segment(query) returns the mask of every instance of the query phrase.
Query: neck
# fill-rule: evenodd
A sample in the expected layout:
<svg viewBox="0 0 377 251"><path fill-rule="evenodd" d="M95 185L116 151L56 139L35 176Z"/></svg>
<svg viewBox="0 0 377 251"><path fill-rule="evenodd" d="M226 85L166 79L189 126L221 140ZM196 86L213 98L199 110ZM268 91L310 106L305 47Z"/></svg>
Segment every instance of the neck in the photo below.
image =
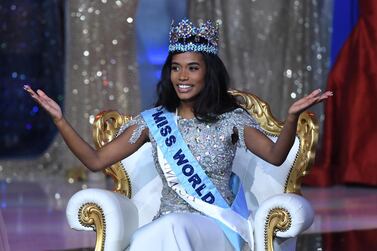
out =
<svg viewBox="0 0 377 251"><path fill-rule="evenodd" d="M177 111L179 116L186 119L190 119L194 117L193 107L193 103L189 102L181 102L177 109L179 110Z"/></svg>

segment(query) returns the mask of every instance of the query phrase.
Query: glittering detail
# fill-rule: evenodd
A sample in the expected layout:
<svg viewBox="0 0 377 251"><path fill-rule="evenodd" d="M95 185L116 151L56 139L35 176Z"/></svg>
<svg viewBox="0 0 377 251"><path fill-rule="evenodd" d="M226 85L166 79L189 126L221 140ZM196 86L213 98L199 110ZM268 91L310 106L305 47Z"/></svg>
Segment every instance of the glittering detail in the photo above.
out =
<svg viewBox="0 0 377 251"><path fill-rule="evenodd" d="M238 144L232 144L232 135L236 127L239 135L238 145L245 148L244 131L245 126L259 128L259 126L253 118L243 109L239 108L231 112L225 113L219 116L219 120L213 123L207 123L201 122L195 118L191 119L185 119L178 117L177 121L179 129L185 141L193 154L226 201L230 204L235 197L229 188L229 181L231 173L231 167ZM157 171L162 179L163 185L160 211L156 217L172 212L198 212L192 208L171 189L168 186L164 177L158 161L156 146L156 142L150 134L149 137L153 146L152 152ZM121 128L123 130L133 125L137 124L138 126L133 133L133 141L136 141L141 132L146 126L145 121L139 116Z"/></svg>
<svg viewBox="0 0 377 251"><path fill-rule="evenodd" d="M327 80L330 63L330 51L332 12L333 6L331 1L299 1L295 0L281 1L263 1L259 0L243 1L214 1L190 0L188 15L193 23L207 17L221 24L221 37L219 44L222 59L226 64L228 72L232 74L232 88L240 90L250 90L268 102L275 117L280 120L284 120L290 105L293 101L305 96L311 90L319 88L326 89ZM309 109L323 120L323 107L319 105Z"/></svg>
<svg viewBox="0 0 377 251"><path fill-rule="evenodd" d="M137 125L136 129L133 132L129 140L129 143L133 144L139 139L141 135L143 130L147 128L147 126L144 121L142 117L139 115L127 123L123 125L122 126L119 130L118 135L119 135L125 131L128 128L134 125Z"/></svg>
<svg viewBox="0 0 377 251"><path fill-rule="evenodd" d="M183 19L177 24L179 25L174 26L174 22L172 22L171 29L169 35L169 51L172 52L178 51L183 52L189 51L202 52L217 54L218 50L219 28L217 24L213 25L211 21L204 22L199 27L195 27L188 19ZM194 42L185 42L189 38L194 38ZM201 41L205 39L205 42Z"/></svg>
<svg viewBox="0 0 377 251"><path fill-rule="evenodd" d="M210 45L201 44L199 45L191 42L185 44L179 43L171 45L169 45L169 51L173 51L171 52L178 51L184 52L189 51L199 52L201 51L210 53L217 54L218 48Z"/></svg>
<svg viewBox="0 0 377 251"><path fill-rule="evenodd" d="M245 112L246 113L243 109L236 109L234 112L236 118L234 119L235 121L235 127L237 128L239 139L237 143L239 147L247 149L245 142L244 135L244 131L245 125L256 128L259 130L261 130L260 126L259 126L255 120L255 119L250 116L245 116Z"/></svg>
<svg viewBox="0 0 377 251"><path fill-rule="evenodd" d="M1 69L4 77L0 96L14 97L10 103L7 99L2 99L3 103L19 109L8 119L4 110L0 121L0 125L17 128L21 134L15 134L5 127L3 135L13 142L8 147L14 147L15 139L26 140L25 135L49 134L54 129L46 126L49 117L33 108L36 104L22 89L23 84L30 84L34 89L41 88L56 101L65 105L64 112L66 118L84 140L91 143L92 122L101 110L119 110L126 114L136 114L140 109L139 83L136 56L136 29L135 22L129 23L126 19L130 17L134 18L138 0L120 1L70 1L64 9L67 27L64 31L69 39L63 54L61 46L62 29L55 27L62 27L60 15L39 15L38 20L34 16L42 11L55 11L61 5L56 1L26 1L18 2L0 1L0 11L3 16L1 27L0 53L5 61L10 62ZM13 161L10 155L0 160L0 178L9 182L23 180L34 181L36 177L63 176L69 170L79 170L79 160L70 152L61 137L57 137L47 146L43 147L43 135L38 140L38 148L44 149L44 153L33 158ZM24 67L25 72L20 70L16 63L21 59L23 63L31 61L30 52L44 55L35 67ZM60 77L62 65L59 61L63 55L67 56L65 75ZM18 123L17 116L23 116L31 123ZM1 140L2 153L10 152L3 150L6 144ZM35 35L30 43L30 31ZM7 76L13 81L7 85ZM60 84L62 79L66 80L64 85ZM24 152L19 149L12 152ZM44 81L47 79L54 79L54 81Z"/></svg>

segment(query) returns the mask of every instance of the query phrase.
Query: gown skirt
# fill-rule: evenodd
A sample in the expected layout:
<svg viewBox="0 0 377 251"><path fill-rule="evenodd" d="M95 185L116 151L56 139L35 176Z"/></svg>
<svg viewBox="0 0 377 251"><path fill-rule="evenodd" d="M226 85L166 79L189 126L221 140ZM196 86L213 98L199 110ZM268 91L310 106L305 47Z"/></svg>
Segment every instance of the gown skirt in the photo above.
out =
<svg viewBox="0 0 377 251"><path fill-rule="evenodd" d="M138 229L134 234L131 240L130 251L147 251L149 250L158 251L233 251L234 249L218 224L213 219L199 214L187 213L171 213L161 217L146 225Z"/></svg>

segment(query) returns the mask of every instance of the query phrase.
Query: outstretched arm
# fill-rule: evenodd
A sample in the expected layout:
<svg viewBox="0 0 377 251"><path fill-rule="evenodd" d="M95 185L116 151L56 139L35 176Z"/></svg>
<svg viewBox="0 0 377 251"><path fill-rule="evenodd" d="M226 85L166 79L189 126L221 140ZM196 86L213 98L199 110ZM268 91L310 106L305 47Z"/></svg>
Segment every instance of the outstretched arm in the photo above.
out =
<svg viewBox="0 0 377 251"><path fill-rule="evenodd" d="M80 137L80 136L64 118L60 107L57 103L46 95L43 91L39 90L35 92L28 86L24 86L24 88L38 104L42 107L49 113L57 127L64 140L70 149L86 167L93 171L99 171L119 161L135 152L138 149L148 140L148 133L146 129L143 132L140 138L133 144L129 143L129 140L136 126L137 125L131 126L124 131L121 135L108 144L98 150L96 150Z"/></svg>
<svg viewBox="0 0 377 251"><path fill-rule="evenodd" d="M334 94L329 91L322 93L320 89L317 89L307 96L300 99L291 105L288 111L288 114L283 128L276 142L275 143L262 133L254 128L246 127L244 132L246 145L249 150L268 162L275 165L281 165L285 160L294 142L297 128L297 124L299 116L303 111L316 104L321 102Z"/></svg>

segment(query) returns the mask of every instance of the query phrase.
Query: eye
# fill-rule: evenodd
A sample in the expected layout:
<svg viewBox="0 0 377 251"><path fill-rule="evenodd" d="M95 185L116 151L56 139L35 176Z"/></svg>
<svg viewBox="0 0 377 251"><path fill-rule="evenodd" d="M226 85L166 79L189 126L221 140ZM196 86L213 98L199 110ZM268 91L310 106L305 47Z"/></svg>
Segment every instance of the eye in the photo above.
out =
<svg viewBox="0 0 377 251"><path fill-rule="evenodd" d="M199 70L199 67L197 66L190 66L189 69L191 71L195 71Z"/></svg>
<svg viewBox="0 0 377 251"><path fill-rule="evenodd" d="M171 71L178 71L179 70L179 66L175 65L172 65L171 67Z"/></svg>

